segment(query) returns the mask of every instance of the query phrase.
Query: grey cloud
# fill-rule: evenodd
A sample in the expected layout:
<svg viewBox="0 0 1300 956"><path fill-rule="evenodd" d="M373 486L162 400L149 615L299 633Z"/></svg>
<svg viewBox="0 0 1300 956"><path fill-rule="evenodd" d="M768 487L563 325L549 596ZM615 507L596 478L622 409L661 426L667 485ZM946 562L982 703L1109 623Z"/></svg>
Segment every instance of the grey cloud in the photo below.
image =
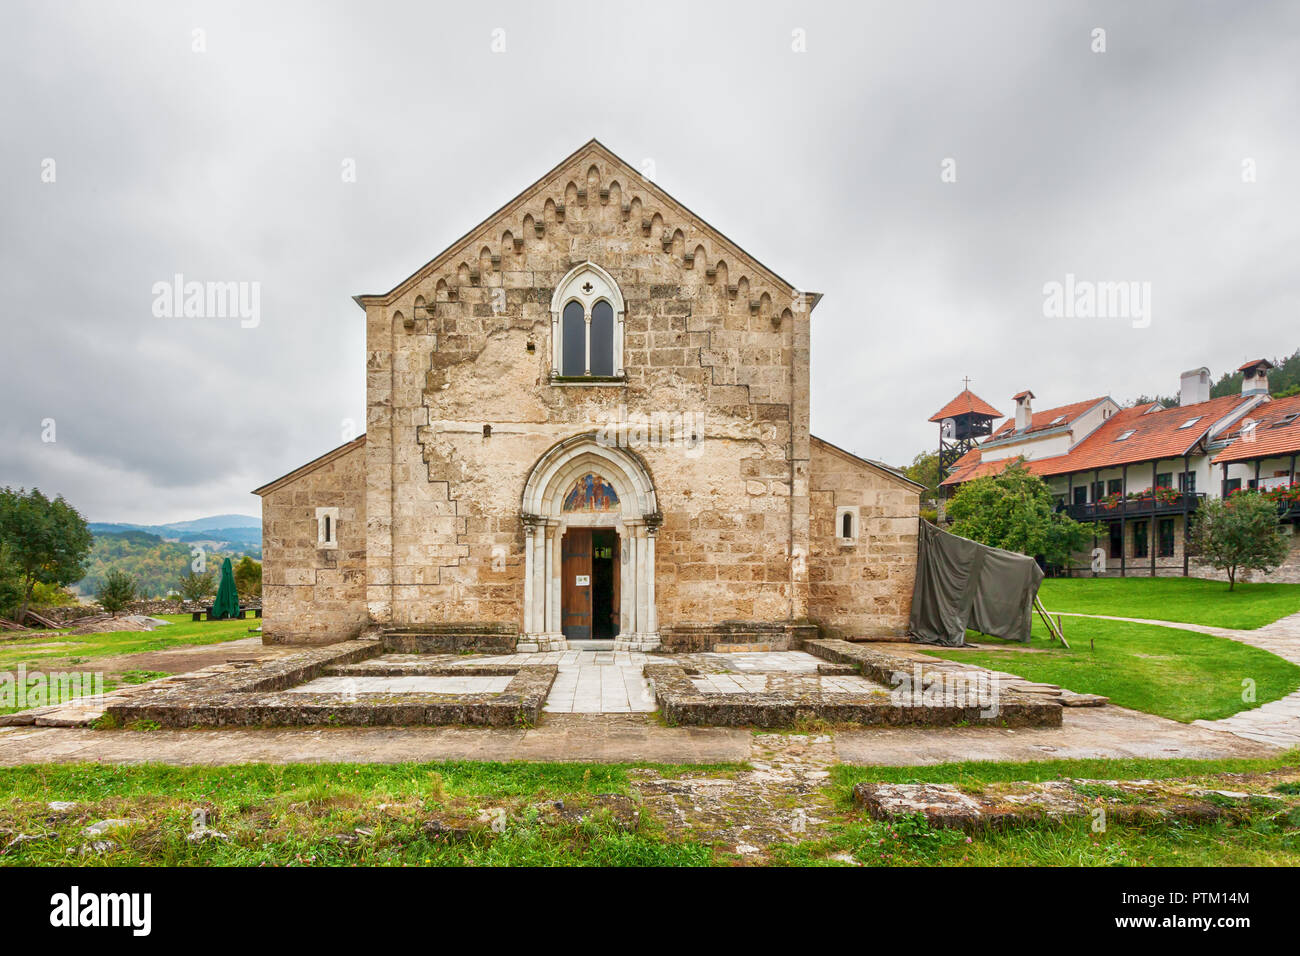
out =
<svg viewBox="0 0 1300 956"><path fill-rule="evenodd" d="M5 290L6 369L0 382L0 483L41 484L99 519L170 520L210 512L256 512L249 490L338 444L342 418L364 423L363 321L350 296L389 288L593 134L631 162L654 159L660 184L789 280L826 295L813 318L813 425L817 434L871 457L903 463L936 439L925 419L970 377L979 394L1008 411L1010 394L1031 386L1044 406L1108 392L1120 398L1175 388L1179 370L1208 363L1216 375L1247 357L1295 349L1300 192L1296 177L1300 11L1286 3L1166 3L685 4L515 3L475 9L424 4L9 4L0 69L5 138L0 146L0 274ZM1070 271L1083 278L1150 280L1155 304L1149 330L1118 322L1044 319L1041 287ZM152 317L150 287L178 272L197 280L261 282L262 325ZM1107 28L1108 53L1089 52L1089 32ZM957 159L958 183L939 182L940 161ZM42 158L57 159L58 183L40 183ZM39 441L43 418L58 420L58 444ZM1242 158L1258 161L1259 182L1241 183ZM808 53L790 52L793 28L806 29ZM491 30L505 29L506 53L490 53ZM206 29L207 53L191 52L192 29ZM341 182L343 160L356 160L357 183Z"/></svg>

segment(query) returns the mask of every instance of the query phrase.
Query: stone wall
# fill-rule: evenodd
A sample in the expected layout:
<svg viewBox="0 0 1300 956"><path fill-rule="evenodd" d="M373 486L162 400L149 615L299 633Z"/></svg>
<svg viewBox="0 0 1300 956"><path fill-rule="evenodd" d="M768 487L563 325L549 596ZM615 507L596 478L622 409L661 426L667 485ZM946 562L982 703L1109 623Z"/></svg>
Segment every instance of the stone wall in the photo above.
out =
<svg viewBox="0 0 1300 956"><path fill-rule="evenodd" d="M1255 572L1247 572L1238 574L1238 580L1254 582L1300 583L1300 526L1293 525L1288 539L1289 545L1288 556L1281 566L1266 574ZM1207 565L1202 565L1193 561L1190 571L1191 576L1227 581L1227 572L1217 570Z"/></svg>
<svg viewBox="0 0 1300 956"><path fill-rule="evenodd" d="M214 599L210 597L202 600L189 601L178 599L155 599L135 601L126 606L126 613L149 616L176 615L206 610L212 605ZM245 600L241 598L241 606L255 606L260 603L260 599Z"/></svg>
<svg viewBox="0 0 1300 956"><path fill-rule="evenodd" d="M1253 572L1239 575L1239 580L1287 583L1300 583L1300 532L1293 531L1288 535L1289 547L1288 557L1280 567L1267 574ZM1109 536L1104 530L1097 540L1097 545L1107 552L1106 572L1094 575L1090 570L1090 555L1082 553L1074 555L1068 577L1121 577L1120 559L1109 557ZM1175 515L1175 544L1173 557L1162 557L1157 554L1155 577L1183 576L1183 561L1185 545L1182 515ZM1127 560L1123 576L1134 577L1151 576L1151 555L1142 558L1134 557L1134 525L1130 520L1125 533L1125 552ZM1193 555L1188 565L1188 576L1192 577L1227 581L1227 573L1198 562ZM1152 541L1151 546L1156 548L1156 542Z"/></svg>
<svg viewBox="0 0 1300 956"><path fill-rule="evenodd" d="M806 614L807 584L789 555L808 549L808 308L791 288L596 145L516 199L466 239L386 296L364 297L367 327L368 606L374 621L395 624L441 621L522 622L524 541L519 502L529 470L546 450L563 439L623 420L661 419L702 425L702 439L696 444L648 441L634 447L651 472L663 518L657 541L657 603L660 623L792 619ZM551 297L568 270L589 259L611 273L626 301L624 383L573 386L551 382Z"/></svg>
<svg viewBox="0 0 1300 956"><path fill-rule="evenodd" d="M820 624L828 635L849 638L903 634L907 626L915 577L920 488L815 437L812 442L811 479L812 532L808 571L810 581L809 616ZM854 541L842 541L837 537L836 518L840 507L856 507Z"/></svg>
<svg viewBox="0 0 1300 956"><path fill-rule="evenodd" d="M261 490L264 552L263 605L263 643L329 643L355 638L368 623L365 596L366 568L365 438L342 447ZM319 548L316 508L338 508L336 548Z"/></svg>

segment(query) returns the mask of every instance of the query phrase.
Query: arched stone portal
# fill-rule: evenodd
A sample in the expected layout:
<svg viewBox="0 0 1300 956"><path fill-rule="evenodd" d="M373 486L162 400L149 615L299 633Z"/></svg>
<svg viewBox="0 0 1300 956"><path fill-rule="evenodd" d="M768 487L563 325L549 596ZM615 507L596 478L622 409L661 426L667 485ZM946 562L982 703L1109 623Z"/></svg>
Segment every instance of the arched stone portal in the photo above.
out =
<svg viewBox="0 0 1300 956"><path fill-rule="evenodd" d="M661 517L651 476L642 459L630 450L599 442L593 432L571 437L550 448L531 469L521 497L521 516L525 530L525 583L522 650L555 650L567 647L562 621L564 594L562 541L570 528L613 529L618 535L618 633L615 639L616 647L647 650L659 646L655 593L655 542Z"/></svg>

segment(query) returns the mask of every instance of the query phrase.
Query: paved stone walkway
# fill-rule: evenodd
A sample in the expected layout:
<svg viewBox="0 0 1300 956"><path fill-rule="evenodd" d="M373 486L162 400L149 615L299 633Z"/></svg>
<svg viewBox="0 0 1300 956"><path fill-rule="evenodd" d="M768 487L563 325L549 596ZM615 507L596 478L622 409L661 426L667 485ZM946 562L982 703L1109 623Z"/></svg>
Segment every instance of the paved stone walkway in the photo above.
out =
<svg viewBox="0 0 1300 956"><path fill-rule="evenodd" d="M652 690L643 675L646 654L636 651L567 651L485 658L484 664L499 663L527 664L552 663L558 665L558 672L543 710L548 713L611 714L648 713L657 710Z"/></svg>
<svg viewBox="0 0 1300 956"><path fill-rule="evenodd" d="M437 727L385 728L241 728L210 730L103 731L86 728L0 727L0 766L86 762L112 764L157 763L180 766L255 763L387 763L455 760L512 761L702 763L737 763L749 759L754 734L746 728L669 728L658 725L648 714L547 714L542 725L532 729Z"/></svg>
<svg viewBox="0 0 1300 956"><path fill-rule="evenodd" d="M453 760L709 763L751 761L758 735L746 728L662 727L648 714L547 714L538 727L527 729L431 727L425 728L308 728L132 731L30 726L0 727L0 766L87 762L113 764L225 765L259 762L275 764L336 762L383 763ZM839 761L855 764L914 765L967 761L1026 761L1074 758L1184 758L1199 759L1275 756L1276 747L1234 735L1110 706L1065 710L1062 728L872 728L835 732L831 744Z"/></svg>
<svg viewBox="0 0 1300 956"><path fill-rule="evenodd" d="M1300 689L1284 698L1214 721L1199 720L1192 722L1197 726L1234 734L1247 739L1286 748L1300 746ZM1066 614L1073 617L1090 617L1183 629L1225 638L1265 650L1300 666L1300 612L1254 630L1236 629L1158 620L1128 618L1102 615Z"/></svg>

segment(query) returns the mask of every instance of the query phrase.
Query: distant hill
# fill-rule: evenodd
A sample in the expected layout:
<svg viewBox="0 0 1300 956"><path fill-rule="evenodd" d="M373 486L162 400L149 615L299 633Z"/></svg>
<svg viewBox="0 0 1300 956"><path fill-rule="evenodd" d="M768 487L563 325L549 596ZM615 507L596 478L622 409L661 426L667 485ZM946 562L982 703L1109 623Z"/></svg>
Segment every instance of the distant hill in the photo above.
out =
<svg viewBox="0 0 1300 956"><path fill-rule="evenodd" d="M260 560L261 550L261 520L247 515L225 514L159 525L107 522L90 522L88 526L93 535L122 534L129 532L143 532L163 539L190 544L209 543L209 550L219 549L237 555L246 553Z"/></svg>
<svg viewBox="0 0 1300 956"><path fill-rule="evenodd" d="M94 594L110 567L119 567L133 576L143 594L152 597L165 595L190 565L195 548L203 548L211 568L219 569L222 557L230 556L234 561L245 554L260 562L262 555L261 524L259 519L244 515L224 514L160 525L107 522L89 522L88 527L94 537L93 549L87 564L87 575L73 587L81 594Z"/></svg>
<svg viewBox="0 0 1300 956"><path fill-rule="evenodd" d="M180 531L208 531L216 529L251 528L261 531L261 518L235 514L223 514L186 521L170 523L162 526Z"/></svg>
<svg viewBox="0 0 1300 956"><path fill-rule="evenodd" d="M116 532L95 531L92 551L86 563L87 575L73 586L79 594L88 595L96 593L109 569L117 568L133 576L141 597L163 597L176 586L181 576L192 567L194 544L169 540L142 530L130 529ZM236 559L245 552L260 560L260 545L255 549L204 545L205 559L208 569L219 570L223 557Z"/></svg>
<svg viewBox="0 0 1300 956"><path fill-rule="evenodd" d="M133 530L146 532L164 537L175 538L188 533L221 531L226 532L239 531L241 537L247 538L247 531L256 531L260 539L261 519L250 516L234 514L225 514L157 525L148 525L136 523L102 522L90 522L89 527L92 533L99 531L114 533Z"/></svg>

